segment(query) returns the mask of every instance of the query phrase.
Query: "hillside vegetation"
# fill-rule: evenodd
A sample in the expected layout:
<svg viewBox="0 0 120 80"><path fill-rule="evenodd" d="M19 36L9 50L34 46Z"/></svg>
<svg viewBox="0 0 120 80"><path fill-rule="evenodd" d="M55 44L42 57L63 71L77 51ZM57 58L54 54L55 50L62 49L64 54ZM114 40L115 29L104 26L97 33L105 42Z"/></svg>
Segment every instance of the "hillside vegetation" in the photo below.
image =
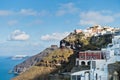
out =
<svg viewBox="0 0 120 80"><path fill-rule="evenodd" d="M12 80L47 80L46 79L47 75L51 73L54 69L55 68L48 67L44 67L40 66L42 67L38 66L40 67L36 66L31 67L30 69L23 73L19 76L18 76ZM39 78L40 79L38 79L38 78Z"/></svg>
<svg viewBox="0 0 120 80"><path fill-rule="evenodd" d="M112 34L108 34L104 35L96 36L84 37L86 36L82 33L76 34L72 33L74 34L71 34L62 40L60 41L63 41L63 44L64 42L66 46L72 46L73 47L74 45L75 49L82 50L98 50L102 48L105 48L108 44L112 42L112 37L113 35ZM80 44L80 48L79 46Z"/></svg>

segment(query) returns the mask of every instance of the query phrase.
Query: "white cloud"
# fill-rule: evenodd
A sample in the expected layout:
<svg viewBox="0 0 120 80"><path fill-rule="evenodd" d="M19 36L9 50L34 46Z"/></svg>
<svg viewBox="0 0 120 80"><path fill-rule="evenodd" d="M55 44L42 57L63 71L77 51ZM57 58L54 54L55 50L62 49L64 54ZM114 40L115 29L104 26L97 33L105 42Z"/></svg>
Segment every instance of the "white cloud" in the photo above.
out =
<svg viewBox="0 0 120 80"><path fill-rule="evenodd" d="M0 10L0 16L8 16L13 14L13 12L9 10Z"/></svg>
<svg viewBox="0 0 120 80"><path fill-rule="evenodd" d="M32 16L36 16L37 15L37 11L30 9L21 9L19 13L23 15Z"/></svg>
<svg viewBox="0 0 120 80"><path fill-rule="evenodd" d="M94 11L91 11L87 12L82 12L80 15L80 20L79 24L82 25L89 25L102 24L110 23L115 21L115 17L111 15L107 14L106 15L101 12Z"/></svg>
<svg viewBox="0 0 120 80"><path fill-rule="evenodd" d="M19 30L16 30L13 32L12 33L10 36L9 40L18 41L23 41L28 40L30 36L24 32Z"/></svg>
<svg viewBox="0 0 120 80"><path fill-rule="evenodd" d="M12 26L17 24L19 22L16 20L10 20L9 22L8 20L8 25Z"/></svg>
<svg viewBox="0 0 120 80"><path fill-rule="evenodd" d="M21 9L19 12L20 15L31 16L44 16L49 15L49 12L45 10L38 11L31 9Z"/></svg>
<svg viewBox="0 0 120 80"><path fill-rule="evenodd" d="M78 12L78 8L76 7L75 7L74 3L73 3L69 2L71 3L61 4L60 5L59 9L56 13L57 16L61 16L67 14L72 14Z"/></svg>
<svg viewBox="0 0 120 80"><path fill-rule="evenodd" d="M58 10L56 14L57 16L61 16L67 13L65 10Z"/></svg>
<svg viewBox="0 0 120 80"><path fill-rule="evenodd" d="M52 41L53 40L60 40L66 37L69 33L70 32L65 32L63 33L53 33L49 35L49 34L41 36L41 40L51 41L50 40Z"/></svg>
<svg viewBox="0 0 120 80"><path fill-rule="evenodd" d="M17 16L44 16L49 15L49 12L45 10L38 11L33 9L21 9L17 11L13 10L0 10L0 16L12 16L10 15Z"/></svg>
<svg viewBox="0 0 120 80"><path fill-rule="evenodd" d="M45 16L50 14L49 11L44 10L40 10L42 11L38 12L38 15L41 16Z"/></svg>

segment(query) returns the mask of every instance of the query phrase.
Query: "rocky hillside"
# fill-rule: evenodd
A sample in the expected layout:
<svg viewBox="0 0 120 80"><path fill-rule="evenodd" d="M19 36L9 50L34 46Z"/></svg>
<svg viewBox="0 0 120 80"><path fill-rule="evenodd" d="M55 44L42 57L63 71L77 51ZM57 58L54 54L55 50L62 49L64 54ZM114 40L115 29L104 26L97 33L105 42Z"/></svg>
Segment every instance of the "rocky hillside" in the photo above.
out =
<svg viewBox="0 0 120 80"><path fill-rule="evenodd" d="M52 76L52 74L64 72L63 70L64 70L63 68L67 66L65 65L69 63L69 57L73 54L73 50L71 49L66 48L62 49L58 48L60 49L57 49L49 53L49 54L42 58L42 60L40 61L35 65L30 68L28 68L30 69L26 71L21 74L12 80L48 80L48 78L50 77L50 73ZM67 69L66 70L67 72Z"/></svg>
<svg viewBox="0 0 120 80"><path fill-rule="evenodd" d="M18 74L23 72L27 70L31 67L35 65L37 63L41 61L44 57L52 52L57 49L59 48L57 47L50 47L48 48L47 48L38 54L33 56L29 58L23 62L19 64L14 67L13 72Z"/></svg>
<svg viewBox="0 0 120 80"><path fill-rule="evenodd" d="M40 66L42 67L34 66L32 67L28 70L23 73L12 80L45 80L46 80L48 75L49 74L56 69L49 67L44 67ZM42 79L40 79L40 78L41 78Z"/></svg>
<svg viewBox="0 0 120 80"><path fill-rule="evenodd" d="M63 44L68 47L68 46L75 50L79 50L77 51L83 50L81 51L88 50L100 50L102 48L107 46L107 44L112 42L112 38L113 34L107 34L98 36L94 36L88 37L85 38L85 35L82 33L78 33L80 34L71 34L67 37L62 40L61 39L60 45L62 48ZM72 35L72 40L71 38Z"/></svg>
<svg viewBox="0 0 120 80"><path fill-rule="evenodd" d="M75 65L75 60L79 51L90 50L99 50L104 47L106 47L110 42L111 44L113 33L113 30L115 33L118 29L111 28L101 28L100 27L101 31L105 32L106 30L106 34L98 34L98 30L96 29L99 27L94 26L87 31L93 31L94 34L87 32L79 31L79 33L75 32L70 33L69 35L62 40L60 42L60 48L48 48L46 49L42 52L32 57L20 64L16 66L15 65L14 72L15 72L19 73L24 72L12 80L69 80L69 77L67 77L63 76L64 73L68 73L68 75L71 71L71 69L74 73L75 69L77 71L78 69L76 69L77 67ZM79 69L80 70L84 68L78 67ZM112 31L112 32L109 32L109 29L111 29ZM89 66L85 67L88 69L89 69ZM62 73L62 78L61 76ZM108 29L108 33L107 31Z"/></svg>

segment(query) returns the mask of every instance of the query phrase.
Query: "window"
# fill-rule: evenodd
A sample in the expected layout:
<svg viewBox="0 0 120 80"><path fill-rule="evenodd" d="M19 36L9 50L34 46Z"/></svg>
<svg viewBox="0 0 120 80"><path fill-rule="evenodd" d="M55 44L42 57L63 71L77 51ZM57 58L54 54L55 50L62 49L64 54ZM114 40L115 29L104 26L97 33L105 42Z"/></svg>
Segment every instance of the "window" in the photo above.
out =
<svg viewBox="0 0 120 80"><path fill-rule="evenodd" d="M90 56L90 59L92 59L92 56Z"/></svg>
<svg viewBox="0 0 120 80"><path fill-rule="evenodd" d="M90 61L89 62L88 60L87 65L90 65Z"/></svg>
<svg viewBox="0 0 120 80"><path fill-rule="evenodd" d="M87 55L87 59L90 59L92 57L88 56Z"/></svg>
<svg viewBox="0 0 120 80"><path fill-rule="evenodd" d="M85 62L83 61L82 60L81 65L85 65Z"/></svg>
<svg viewBox="0 0 120 80"><path fill-rule="evenodd" d="M96 80L98 80L98 74L96 72Z"/></svg>
<svg viewBox="0 0 120 80"><path fill-rule="evenodd" d="M77 75L77 80L81 80L81 76L79 75Z"/></svg>
<svg viewBox="0 0 120 80"><path fill-rule="evenodd" d="M76 80L76 76L74 74L72 77L72 80Z"/></svg>
<svg viewBox="0 0 120 80"><path fill-rule="evenodd" d="M84 56L80 56L81 60L82 59L86 58Z"/></svg>
<svg viewBox="0 0 120 80"><path fill-rule="evenodd" d="M93 59L96 59L95 55L94 57L93 55Z"/></svg>

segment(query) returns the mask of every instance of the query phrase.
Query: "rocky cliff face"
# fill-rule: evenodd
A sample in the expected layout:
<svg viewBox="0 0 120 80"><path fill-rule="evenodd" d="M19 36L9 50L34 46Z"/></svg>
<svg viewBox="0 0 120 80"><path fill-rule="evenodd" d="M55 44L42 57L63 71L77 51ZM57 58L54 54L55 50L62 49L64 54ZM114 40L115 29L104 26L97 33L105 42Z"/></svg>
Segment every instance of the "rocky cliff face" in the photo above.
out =
<svg viewBox="0 0 120 80"><path fill-rule="evenodd" d="M40 62L37 62L37 64L33 66L30 67L29 70L26 71L21 74L13 79L14 80L50 80L49 78L53 78L51 80L53 80L53 79L56 75L56 74L68 71L68 70L70 66L70 64L68 67L68 64L72 62L69 61L69 57L73 54L73 50L72 49L64 48L60 49L62 48L57 48L59 49L56 49L50 52L48 55L44 56ZM54 79L57 80L59 79Z"/></svg>
<svg viewBox="0 0 120 80"><path fill-rule="evenodd" d="M47 48L38 54L33 56L29 58L23 62L19 64L14 67L13 72L19 74L22 72L24 72L29 69L29 68L33 66L37 63L41 61L42 59L53 51L57 49L57 47L49 47L51 48Z"/></svg>

